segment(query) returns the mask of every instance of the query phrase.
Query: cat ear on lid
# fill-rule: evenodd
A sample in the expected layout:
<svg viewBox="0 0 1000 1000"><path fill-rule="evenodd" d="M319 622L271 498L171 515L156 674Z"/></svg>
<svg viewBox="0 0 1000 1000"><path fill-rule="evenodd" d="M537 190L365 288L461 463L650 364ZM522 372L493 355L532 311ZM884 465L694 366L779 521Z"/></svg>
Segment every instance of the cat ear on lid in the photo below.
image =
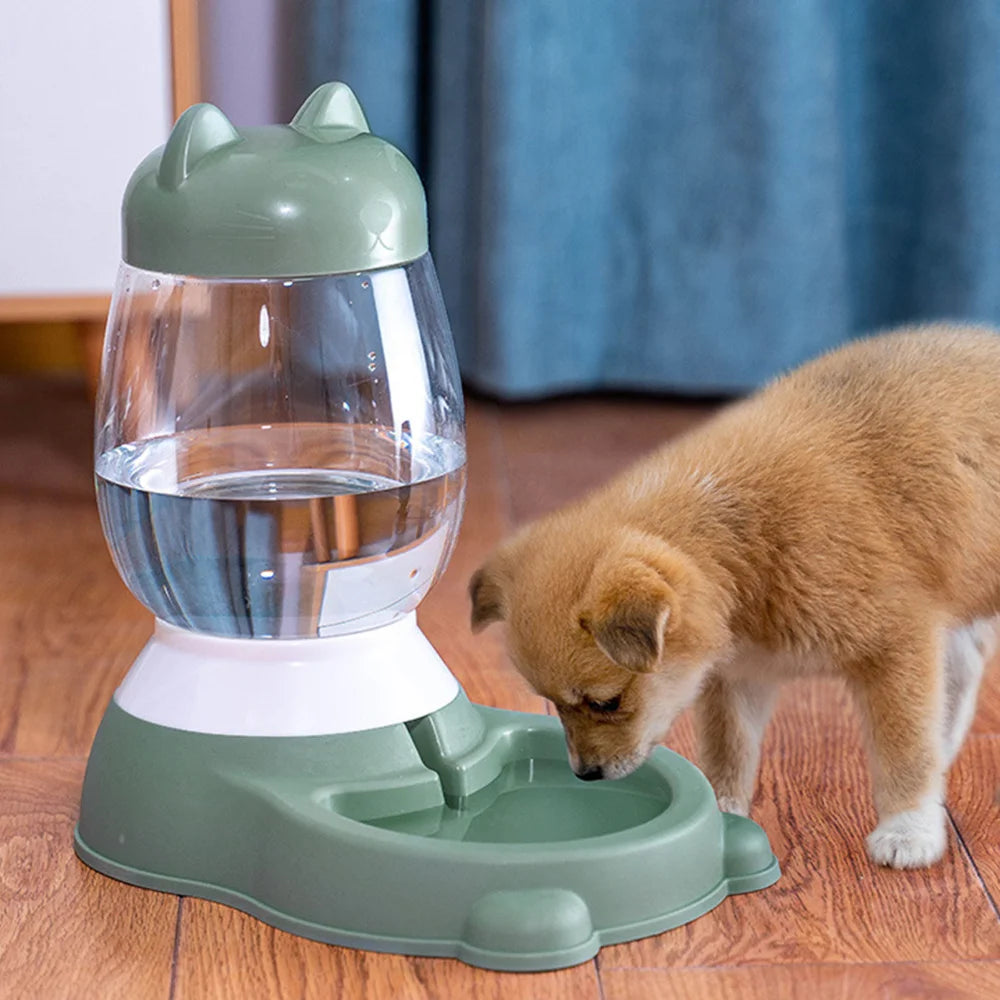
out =
<svg viewBox="0 0 1000 1000"><path fill-rule="evenodd" d="M339 82L330 82L320 86L307 98L290 123L293 128L300 132L331 127L350 128L357 132L370 132L369 125L354 93L346 84Z"/></svg>
<svg viewBox="0 0 1000 1000"><path fill-rule="evenodd" d="M212 104L202 103L190 107L180 116L171 133L163 152L157 176L160 186L169 190L177 190L204 157L211 152L241 140L239 133L225 115Z"/></svg>

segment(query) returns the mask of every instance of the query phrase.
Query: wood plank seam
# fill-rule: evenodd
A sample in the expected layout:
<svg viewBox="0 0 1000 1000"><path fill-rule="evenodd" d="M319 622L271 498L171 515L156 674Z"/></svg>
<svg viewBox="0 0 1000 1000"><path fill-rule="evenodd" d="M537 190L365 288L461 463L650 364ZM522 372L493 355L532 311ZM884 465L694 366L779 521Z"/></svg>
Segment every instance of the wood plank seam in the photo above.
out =
<svg viewBox="0 0 1000 1000"><path fill-rule="evenodd" d="M992 895L973 855L950 808L946 807L946 811L957 840L975 875L999 923L1000 921L1000 908Z"/></svg>
<svg viewBox="0 0 1000 1000"><path fill-rule="evenodd" d="M177 985L181 942L183 909L185 897L181 896L176 898L178 902L174 938L172 953L168 1000L175 1000Z"/></svg>
<svg viewBox="0 0 1000 1000"><path fill-rule="evenodd" d="M601 972L600 953L599 951L592 961L594 966L599 1000L607 1000L607 999Z"/></svg>

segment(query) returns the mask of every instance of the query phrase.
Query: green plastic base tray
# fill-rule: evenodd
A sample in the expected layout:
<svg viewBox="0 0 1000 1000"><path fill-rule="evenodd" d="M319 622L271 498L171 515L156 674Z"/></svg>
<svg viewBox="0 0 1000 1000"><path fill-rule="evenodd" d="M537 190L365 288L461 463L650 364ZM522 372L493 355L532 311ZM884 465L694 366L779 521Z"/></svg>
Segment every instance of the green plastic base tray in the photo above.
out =
<svg viewBox="0 0 1000 1000"><path fill-rule="evenodd" d="M474 706L462 695L444 709L414 723L337 736L282 738L211 736L156 726L110 705L96 738L87 770L75 843L80 858L98 871L138 886L223 902L298 935L352 947L417 955L452 956L485 968L527 971L566 967L592 958L601 946L659 933L703 915L730 894L758 890L775 883L780 871L762 830L748 819L720 813L708 782L691 763L663 748L628 778L613 782L580 782L569 769L561 727L555 719Z"/></svg>

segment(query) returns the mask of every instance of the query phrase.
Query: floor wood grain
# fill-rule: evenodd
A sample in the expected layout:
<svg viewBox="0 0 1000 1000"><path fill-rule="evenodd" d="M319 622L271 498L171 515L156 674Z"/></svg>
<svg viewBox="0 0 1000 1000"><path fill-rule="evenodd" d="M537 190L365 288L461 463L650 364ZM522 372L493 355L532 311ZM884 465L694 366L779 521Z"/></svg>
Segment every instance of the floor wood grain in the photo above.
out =
<svg viewBox="0 0 1000 1000"><path fill-rule="evenodd" d="M309 941L281 932L237 911L199 900L185 899L174 1000L201 1000L206 997L245 1000L249 997L279 997L283 1000L310 1000L362 997L374 1000L443 1000L449 998L476 1000L599 1000L596 971L593 962L560 972L523 975L494 973L472 968L454 960L415 958L350 950Z"/></svg>
<svg viewBox="0 0 1000 1000"><path fill-rule="evenodd" d="M984 683L974 734L950 777L949 802L955 825L945 862L924 873L878 871L863 856L863 837L873 821L865 763L853 710L835 684L798 684L785 693L768 736L755 810L784 866L783 879L766 892L731 899L693 924L646 941L605 949L596 963L542 975L498 975L448 960L414 959L340 949L298 939L222 906L134 889L96 875L76 860L70 843L85 755L110 694L151 632L152 618L123 587L104 548L93 498L90 410L82 385L33 379L0 379L0 842L0 1000L94 997L167 998L237 997L450 998L644 998L997 996L1000 925L995 904L1000 896L1000 670L995 663ZM473 637L468 629L467 581L480 561L511 528L573 499L665 439L705 418L712 407L651 400L579 399L510 407L473 399L469 407L469 487L463 530L450 567L419 610L421 624L475 701L536 711L546 708L507 664L497 628ZM667 742L689 756L695 751L689 716L677 722Z"/></svg>
<svg viewBox="0 0 1000 1000"><path fill-rule="evenodd" d="M15 510L9 501L0 501L0 517L16 526L0 535L0 562L10 567L3 593L4 610L0 624L18 652L15 668L18 672L18 698L7 710L17 715L0 726L2 748L24 755L79 756L86 753L111 693L152 630L151 617L126 591L113 567L90 499L68 508L42 500L20 503Z"/></svg>
<svg viewBox="0 0 1000 1000"><path fill-rule="evenodd" d="M83 769L83 761L0 759L0 996L6 1000L76 1000L81 997L168 1000L178 909L176 897L136 889L100 876L78 862L71 847Z"/></svg>
<svg viewBox="0 0 1000 1000"><path fill-rule="evenodd" d="M512 516L516 524L531 520L578 497L672 437L699 424L716 408L706 403L646 400L575 398L503 407L499 418L509 480Z"/></svg>
<svg viewBox="0 0 1000 1000"><path fill-rule="evenodd" d="M602 950L600 968L627 967L724 966L739 956L739 962L792 964L921 961L974 958L1000 958L1000 924L977 870L953 832L945 859L932 869L912 872L891 871L871 865L864 852L864 836L874 825L867 766L855 713L844 691L834 682L798 682L785 689L764 741L760 781L751 815L764 827L782 867L782 879L768 891L730 898L711 913L671 933ZM983 776L976 776L975 787L982 790Z"/></svg>
<svg viewBox="0 0 1000 1000"><path fill-rule="evenodd" d="M1000 735L982 736L974 735L968 740L953 768L949 785L949 808L959 834L996 909L1000 912Z"/></svg>
<svg viewBox="0 0 1000 1000"><path fill-rule="evenodd" d="M604 1000L908 1000L994 1000L1000 993L1000 962L952 962L927 964L901 963L889 965L836 965L757 966L745 968L664 970L616 970L602 973Z"/></svg>
<svg viewBox="0 0 1000 1000"><path fill-rule="evenodd" d="M152 616L133 599L117 576L101 532L94 497L92 465L92 416L78 385L59 381L5 379L0 384L0 639L5 656L0 676L0 751L30 756L85 756L112 692L152 630Z"/></svg>

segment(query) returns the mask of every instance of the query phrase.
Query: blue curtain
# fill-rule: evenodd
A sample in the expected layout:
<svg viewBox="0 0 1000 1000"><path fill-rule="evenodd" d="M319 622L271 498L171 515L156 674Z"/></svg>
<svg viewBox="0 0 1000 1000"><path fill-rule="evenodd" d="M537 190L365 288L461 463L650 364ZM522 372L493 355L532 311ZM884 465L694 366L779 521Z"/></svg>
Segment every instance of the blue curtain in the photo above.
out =
<svg viewBox="0 0 1000 1000"><path fill-rule="evenodd" d="M992 0L538 0L309 0L295 7L301 50L291 79L296 101L321 80L343 78L356 89L375 130L400 144L420 168L428 187L432 246L466 378L472 385L511 399L591 389L633 389L706 394L744 390L828 347L887 325L935 317L1000 322L1000 4Z"/></svg>

